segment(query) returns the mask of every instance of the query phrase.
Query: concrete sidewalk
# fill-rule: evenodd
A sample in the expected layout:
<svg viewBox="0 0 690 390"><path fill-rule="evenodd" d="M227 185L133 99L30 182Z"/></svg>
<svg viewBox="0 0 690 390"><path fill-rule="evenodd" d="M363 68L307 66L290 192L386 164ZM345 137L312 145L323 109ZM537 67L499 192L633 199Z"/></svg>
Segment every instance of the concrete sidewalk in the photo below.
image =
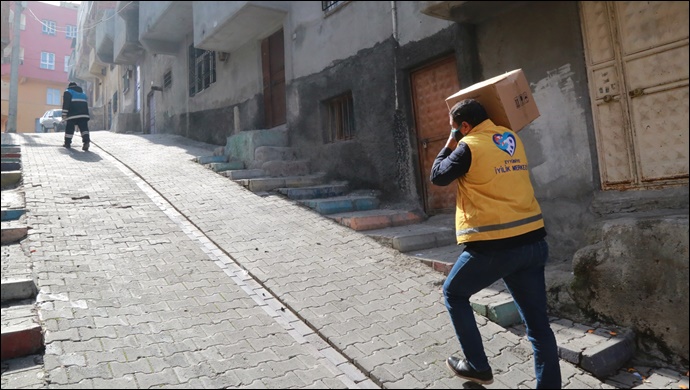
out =
<svg viewBox="0 0 690 390"><path fill-rule="evenodd" d="M230 387L301 388L458 388L468 383L452 375L445 366L445 358L460 351L439 290L444 277L418 261L320 215L277 196L260 197L232 181L192 161L195 156L210 155L214 146L166 135L133 135L93 132L91 151L61 149L61 134L12 135L12 141L23 145L23 175L29 233L25 243L39 292L37 304L47 343L36 387L207 388ZM494 372L495 382L486 388L535 388L531 348L524 335L476 316ZM564 388L616 388L562 360ZM3 387L19 388L25 375L13 376L3 366Z"/></svg>

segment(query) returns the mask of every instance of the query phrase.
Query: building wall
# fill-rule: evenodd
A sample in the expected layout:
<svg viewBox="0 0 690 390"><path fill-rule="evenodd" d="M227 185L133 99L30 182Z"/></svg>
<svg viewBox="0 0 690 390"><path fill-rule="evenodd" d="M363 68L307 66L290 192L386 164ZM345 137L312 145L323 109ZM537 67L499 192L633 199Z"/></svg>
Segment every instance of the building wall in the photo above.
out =
<svg viewBox="0 0 690 390"><path fill-rule="evenodd" d="M519 68L523 69L533 91L541 116L521 131L520 135L526 147L536 194L542 205L552 245L552 254L557 258L572 258L572 253L583 245L584 229L593 219L588 207L597 184L594 136L578 7L576 2L529 3L477 26L477 45L483 80Z"/></svg>
<svg viewBox="0 0 690 390"><path fill-rule="evenodd" d="M72 38L67 38L65 32L67 24L77 26L77 10L73 8L56 6L35 1L29 1L23 12L26 17L26 28L20 31L20 45L24 50L24 62L19 66L18 73L19 77L17 115L17 132L35 132L35 120L40 117L49 109L61 107L46 104L47 88L59 89L61 96L68 83L68 72L65 72L65 58L71 54L71 48ZM55 54L55 70L40 69L41 52L50 52ZM45 19L56 21L56 35L47 35L42 33L42 25L40 21ZM11 63L2 64L2 79L9 81ZM14 9L14 2L11 2L11 8Z"/></svg>

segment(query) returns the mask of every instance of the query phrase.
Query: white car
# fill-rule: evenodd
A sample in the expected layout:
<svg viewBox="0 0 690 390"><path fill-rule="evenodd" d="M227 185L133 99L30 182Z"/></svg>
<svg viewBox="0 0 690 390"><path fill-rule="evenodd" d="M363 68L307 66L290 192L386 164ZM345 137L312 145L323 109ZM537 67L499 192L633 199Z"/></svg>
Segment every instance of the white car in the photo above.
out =
<svg viewBox="0 0 690 390"><path fill-rule="evenodd" d="M47 132L51 129L53 132L64 131L66 123L62 119L62 109L53 109L45 112L43 116L39 120L41 127L42 132Z"/></svg>

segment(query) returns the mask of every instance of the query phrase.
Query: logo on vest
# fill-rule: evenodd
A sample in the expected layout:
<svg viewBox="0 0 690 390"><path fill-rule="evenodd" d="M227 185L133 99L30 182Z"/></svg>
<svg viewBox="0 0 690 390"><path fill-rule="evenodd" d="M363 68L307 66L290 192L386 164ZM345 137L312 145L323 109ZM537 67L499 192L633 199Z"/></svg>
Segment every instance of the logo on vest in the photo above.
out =
<svg viewBox="0 0 690 390"><path fill-rule="evenodd" d="M507 132L500 134L493 134L493 142L497 145L499 149L503 150L511 156L514 154L516 147L516 142L515 137L511 134Z"/></svg>

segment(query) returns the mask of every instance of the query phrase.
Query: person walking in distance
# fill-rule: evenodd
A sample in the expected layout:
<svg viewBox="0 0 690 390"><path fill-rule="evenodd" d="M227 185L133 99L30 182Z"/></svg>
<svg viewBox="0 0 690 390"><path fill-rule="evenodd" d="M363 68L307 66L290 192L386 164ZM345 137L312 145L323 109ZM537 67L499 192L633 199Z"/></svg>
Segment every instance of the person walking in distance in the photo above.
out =
<svg viewBox="0 0 690 390"><path fill-rule="evenodd" d="M79 86L75 82L70 82L63 95L62 115L63 121L66 121L65 133L63 146L68 149L71 148L71 143L75 130L75 126L78 126L82 137L82 150L88 151L90 144L90 138L88 126L88 122L90 118L87 100L87 96Z"/></svg>
<svg viewBox="0 0 690 390"><path fill-rule="evenodd" d="M543 217L530 180L527 157L522 142L516 133L505 127L495 125L479 102L467 99L454 104L449 113L451 132L445 145L433 163L430 178L433 185L446 186L454 182L457 186L455 221L457 243L465 246L443 285L443 293L448 311L465 359L451 356L445 362L455 375L479 384L493 384L493 374L483 347L482 341L469 300L472 295L502 279L512 296L525 325L527 336L533 347L537 388L561 389L561 375L556 341L548 320L544 269L549 256Z"/></svg>

